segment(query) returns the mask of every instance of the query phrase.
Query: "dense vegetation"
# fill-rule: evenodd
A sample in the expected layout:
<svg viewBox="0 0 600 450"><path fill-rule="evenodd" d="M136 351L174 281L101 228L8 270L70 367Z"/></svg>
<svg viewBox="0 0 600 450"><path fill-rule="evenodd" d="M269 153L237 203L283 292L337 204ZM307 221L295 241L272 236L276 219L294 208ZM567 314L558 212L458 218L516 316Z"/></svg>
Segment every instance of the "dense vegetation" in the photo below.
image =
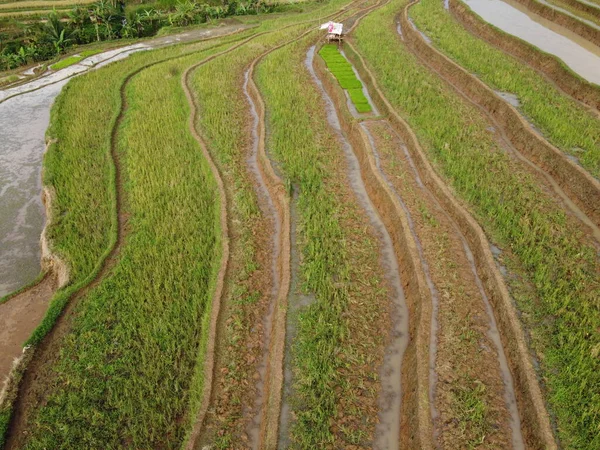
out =
<svg viewBox="0 0 600 450"><path fill-rule="evenodd" d="M552 143L568 154L577 157L581 164L595 176L600 178L600 121L597 116L562 92L531 68L472 35L444 11L442 4L436 0L423 0L410 8L410 14L421 31L426 33L436 47L446 53L469 71L475 73L495 90L512 93L518 97L520 104L519 108L544 134Z"/></svg>
<svg viewBox="0 0 600 450"><path fill-rule="evenodd" d="M531 332L548 392L549 403L558 420L559 432L564 445L583 448L596 448L599 444L600 391L596 387L600 385L600 361L598 357L600 346L600 325L598 265L594 248L582 243L581 235L569 222L565 216L540 190L531 178L499 151L486 129L485 123L476 110L465 105L456 96L449 93L442 82L421 66L403 45L395 32L393 17L406 4L406 0L393 0L389 5L365 18L357 30L357 47L371 67L388 99L410 123L431 159L453 187L472 207L486 230L504 246L509 247L519 259L535 289L534 298L518 298L519 306L527 313L524 317Z"/></svg>
<svg viewBox="0 0 600 450"><path fill-rule="evenodd" d="M185 26L204 23L231 16L266 13L282 8L276 3L266 3L262 0L250 0L246 2L233 1L217 5L211 5L190 0L182 0L176 3L167 2L126 6L123 0L112 2L101 0L93 4L75 7L68 12L68 20L64 22L58 12L52 11L40 21L20 26L16 36L9 33L0 34L0 70L12 69L21 65L51 59L63 53L72 46L88 44L94 42L136 38L154 35L160 28L170 26Z"/></svg>

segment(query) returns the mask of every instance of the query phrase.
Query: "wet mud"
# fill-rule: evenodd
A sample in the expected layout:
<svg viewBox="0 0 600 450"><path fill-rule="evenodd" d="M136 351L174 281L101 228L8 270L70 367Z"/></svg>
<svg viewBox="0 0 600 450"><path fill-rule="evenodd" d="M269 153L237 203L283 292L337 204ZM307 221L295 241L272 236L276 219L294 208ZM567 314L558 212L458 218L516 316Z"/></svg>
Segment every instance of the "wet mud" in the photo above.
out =
<svg viewBox="0 0 600 450"><path fill-rule="evenodd" d="M480 279L493 309L497 325L500 332L505 353L513 379L521 420L521 427L525 445L533 447L557 448L549 418L540 387L528 349L526 338L513 303L499 269L495 262L487 239L481 228L469 213L457 200L430 164L414 133L389 102L379 87L364 59L355 50L351 40L346 40L350 55L383 114L387 115L392 128L406 145L423 183L459 228L471 248Z"/></svg>
<svg viewBox="0 0 600 450"><path fill-rule="evenodd" d="M313 66L314 61L315 47L311 47L308 52L305 64L325 103L329 126L335 131L342 147L347 163L347 171L348 181L358 201L376 232L381 248L381 260L385 273L386 280L390 288L390 294L392 305L391 315L392 328L390 342L386 350L383 366L380 373L382 388L379 401L379 423L376 428L374 448L391 450L399 448L400 438L400 420L402 389L401 385L402 363L409 337L408 330L408 309L400 276L400 271L392 240L375 206L369 196L362 178L360 165L352 146L345 137L332 99L327 93Z"/></svg>
<svg viewBox="0 0 600 450"><path fill-rule="evenodd" d="M559 58L540 50L534 45L492 26L460 0L449 0L450 11L453 15L468 31L509 54L537 71L556 87L588 107L592 113L597 115L600 108L600 89L599 87L572 73ZM581 46L584 50L591 51L596 57L600 57L600 52L593 53L597 47L564 29L563 36ZM540 18L541 24L550 30L556 32L559 26ZM571 33L576 38L569 37L566 33ZM583 47L582 43L588 45Z"/></svg>
<svg viewBox="0 0 600 450"><path fill-rule="evenodd" d="M33 287L13 297L5 303L0 304L0 387L9 375L13 365L13 361L21 356L24 345L40 322L45 314L56 287L56 278L49 273L44 279Z"/></svg>
<svg viewBox="0 0 600 450"><path fill-rule="evenodd" d="M583 229L597 241L600 237L600 182L562 152L547 141L525 120L511 103L517 100L514 96L499 95L478 79L420 38L420 34L407 21L409 5L404 11L400 18L406 28L405 33L408 46L422 62L447 82L465 98L479 107L492 122L496 129L501 130L501 136L512 152L526 167L548 184L568 212L583 225Z"/></svg>

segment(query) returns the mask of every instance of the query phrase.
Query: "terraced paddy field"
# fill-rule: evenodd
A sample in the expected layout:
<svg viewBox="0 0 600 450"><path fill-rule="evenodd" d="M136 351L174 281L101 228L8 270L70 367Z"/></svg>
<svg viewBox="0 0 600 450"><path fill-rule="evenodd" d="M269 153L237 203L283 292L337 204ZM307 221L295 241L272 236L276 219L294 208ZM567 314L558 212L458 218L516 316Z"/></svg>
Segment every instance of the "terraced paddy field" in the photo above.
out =
<svg viewBox="0 0 600 450"><path fill-rule="evenodd" d="M600 447L600 86L555 53L499 29L459 0L328 0L291 12L249 17L202 34L133 46L89 56L103 64L66 60L50 74L6 90L0 98L0 119L15 128L10 146L0 151L12 181L0 185L0 207L16 219L0 219L3 268L19 260L17 241L35 253L40 219L24 234L29 208L43 195L45 222L41 238L42 273L0 299L0 376L5 380L0 395L0 443L5 449L86 448L374 448L379 449L596 448ZM30 129L45 128L44 115L60 89L50 114L45 150L33 142L11 113L43 96ZM327 44L319 25L330 20L344 24L344 41ZM578 37L570 45L594 53L594 44ZM0 284L13 287L14 270ZM30 273L40 266L20 262Z"/></svg>

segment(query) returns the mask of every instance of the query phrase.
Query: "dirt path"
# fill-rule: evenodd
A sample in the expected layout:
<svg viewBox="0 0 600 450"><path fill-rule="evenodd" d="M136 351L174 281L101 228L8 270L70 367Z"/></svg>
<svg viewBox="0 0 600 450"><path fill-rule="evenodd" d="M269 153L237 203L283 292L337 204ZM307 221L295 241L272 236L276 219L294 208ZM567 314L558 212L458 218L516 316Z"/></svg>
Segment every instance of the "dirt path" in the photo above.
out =
<svg viewBox="0 0 600 450"><path fill-rule="evenodd" d="M506 287L492 256L489 244L481 228L476 222L454 197L430 165L414 134L404 120L399 116L381 91L361 56L357 54L351 42L349 47L361 73L372 93L379 108L389 119L389 126L405 145L408 154L417 172L422 183L456 225L468 244L472 254L478 277L493 310L496 322L501 335L505 354L514 383L514 389L519 407L523 436L526 444L542 445L548 448L556 448L549 419L535 372L532 365L522 329ZM492 324L490 320L487 325L488 330Z"/></svg>
<svg viewBox="0 0 600 450"><path fill-rule="evenodd" d="M581 222L584 230L600 244L600 182L537 133L513 106L501 98L478 78L472 75L440 52L428 43L410 21L408 16L409 8L419 0L410 3L405 7L400 16L404 42L411 51L427 66L443 79L464 98L482 110L495 129L505 147L531 172L546 185L546 189L552 191L572 217Z"/></svg>
<svg viewBox="0 0 600 450"><path fill-rule="evenodd" d="M514 57L522 63L528 65L534 69L556 87L588 107L593 114L600 116L600 88L575 75L565 67L563 63L555 57L540 51L535 47L523 41L488 24L467 7L459 0L449 0L449 10L459 23L471 33Z"/></svg>

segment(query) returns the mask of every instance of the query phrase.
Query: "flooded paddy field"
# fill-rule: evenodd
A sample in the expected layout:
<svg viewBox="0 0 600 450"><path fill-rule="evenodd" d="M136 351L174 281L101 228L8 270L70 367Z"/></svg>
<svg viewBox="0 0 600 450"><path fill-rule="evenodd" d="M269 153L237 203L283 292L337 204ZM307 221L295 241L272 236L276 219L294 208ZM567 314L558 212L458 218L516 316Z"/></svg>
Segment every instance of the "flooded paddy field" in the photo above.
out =
<svg viewBox="0 0 600 450"><path fill-rule="evenodd" d="M192 30L92 56L74 65L0 91L0 297L7 294L0 306L0 445L7 449L56 447L314 449L593 448L597 446L600 327L600 313L593 307L600 294L600 77L600 51L594 45L506 0L330 0L248 17L210 30ZM344 37L325 33L342 23Z"/></svg>

